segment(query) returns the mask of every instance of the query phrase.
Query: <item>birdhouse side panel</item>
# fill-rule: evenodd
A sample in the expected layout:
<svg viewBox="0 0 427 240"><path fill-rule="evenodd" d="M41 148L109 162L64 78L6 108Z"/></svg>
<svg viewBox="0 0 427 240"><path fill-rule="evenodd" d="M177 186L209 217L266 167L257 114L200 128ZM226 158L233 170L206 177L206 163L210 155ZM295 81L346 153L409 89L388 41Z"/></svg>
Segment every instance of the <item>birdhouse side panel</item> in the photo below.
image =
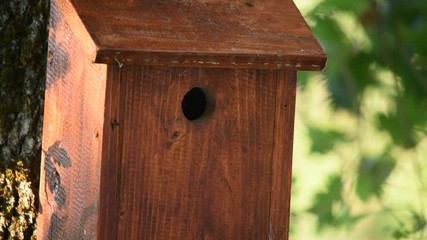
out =
<svg viewBox="0 0 427 240"><path fill-rule="evenodd" d="M277 88L276 87L275 117L274 144L272 168L271 197L269 228L269 239L282 240L287 240L289 233L290 202L291 194L292 170L293 136L294 130L295 107L297 83L297 74L295 70L278 71Z"/></svg>
<svg viewBox="0 0 427 240"><path fill-rule="evenodd" d="M102 145L105 90L106 66L102 64L93 64L94 55L96 48L70 3L62 0L53 0L51 4L50 24L48 46L48 65L45 98L41 176L40 174L40 207L37 222L37 239L96 239L101 149Z"/></svg>
<svg viewBox="0 0 427 240"><path fill-rule="evenodd" d="M107 74L106 93L105 106L103 142L101 169L99 208L100 209L98 217L99 221L98 235L97 239L118 239L117 230L118 222L120 215L119 211L120 195L120 181L122 152L123 122L123 117L125 106L125 98L121 97L121 88L123 87L122 74L122 64L114 64L108 66Z"/></svg>

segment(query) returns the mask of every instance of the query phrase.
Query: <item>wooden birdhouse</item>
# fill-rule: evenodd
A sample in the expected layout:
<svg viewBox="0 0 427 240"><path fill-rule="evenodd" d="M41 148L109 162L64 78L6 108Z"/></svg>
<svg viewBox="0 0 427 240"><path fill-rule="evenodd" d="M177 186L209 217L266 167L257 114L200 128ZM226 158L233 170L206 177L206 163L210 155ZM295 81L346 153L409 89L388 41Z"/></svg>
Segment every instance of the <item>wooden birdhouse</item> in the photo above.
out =
<svg viewBox="0 0 427 240"><path fill-rule="evenodd" d="M297 70L322 70L327 58L292 0L126 0L120 1L52 0L51 6L47 80L46 88L40 199L40 211L37 230L39 239L206 239L228 240L288 239L295 96Z"/></svg>

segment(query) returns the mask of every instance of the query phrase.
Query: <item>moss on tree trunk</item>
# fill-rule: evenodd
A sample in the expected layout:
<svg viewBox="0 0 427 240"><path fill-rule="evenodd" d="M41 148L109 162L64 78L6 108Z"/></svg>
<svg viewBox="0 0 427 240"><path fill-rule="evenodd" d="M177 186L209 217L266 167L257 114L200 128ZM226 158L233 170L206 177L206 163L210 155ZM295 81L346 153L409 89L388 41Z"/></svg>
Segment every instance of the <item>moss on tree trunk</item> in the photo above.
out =
<svg viewBox="0 0 427 240"><path fill-rule="evenodd" d="M49 10L49 0L2 0L0 4L0 147L0 233L3 239L28 239L32 236L35 229L35 219L36 215L40 162L43 103L46 67L47 37L47 26Z"/></svg>

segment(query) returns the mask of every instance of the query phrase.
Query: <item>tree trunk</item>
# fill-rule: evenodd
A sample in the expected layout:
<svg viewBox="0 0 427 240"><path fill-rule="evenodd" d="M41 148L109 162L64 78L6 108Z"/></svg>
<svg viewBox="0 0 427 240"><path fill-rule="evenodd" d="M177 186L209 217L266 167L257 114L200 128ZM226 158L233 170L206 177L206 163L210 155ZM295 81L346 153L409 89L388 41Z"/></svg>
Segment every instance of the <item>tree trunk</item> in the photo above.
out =
<svg viewBox="0 0 427 240"><path fill-rule="evenodd" d="M35 222L38 203L38 198L42 121L47 53L47 28L49 0L1 0L0 5L0 149L0 229L1 239L28 239L32 236L35 229Z"/></svg>

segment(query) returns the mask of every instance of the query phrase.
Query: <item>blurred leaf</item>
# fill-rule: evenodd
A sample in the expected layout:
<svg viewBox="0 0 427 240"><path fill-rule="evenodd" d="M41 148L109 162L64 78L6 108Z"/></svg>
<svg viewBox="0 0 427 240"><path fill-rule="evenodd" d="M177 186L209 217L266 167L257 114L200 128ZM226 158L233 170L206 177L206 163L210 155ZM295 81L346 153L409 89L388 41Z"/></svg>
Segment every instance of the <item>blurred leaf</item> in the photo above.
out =
<svg viewBox="0 0 427 240"><path fill-rule="evenodd" d="M398 31L402 41L401 46L412 50L425 55L427 54L427 45L425 44L425 40L427 36L427 15L425 14L427 11L427 1L413 0L399 1L401 0L389 0L391 6L389 14L385 15L385 19L389 25L395 28L392 30Z"/></svg>
<svg viewBox="0 0 427 240"><path fill-rule="evenodd" d="M374 72L371 68L371 64L375 63L375 58L370 53L364 52L358 52L351 56L353 57L348 62L350 69L351 73L351 77L355 80L356 90L360 96L363 92L367 86L374 86L378 85L377 79L374 76Z"/></svg>
<svg viewBox="0 0 427 240"><path fill-rule="evenodd" d="M341 200L341 192L342 184L340 176L331 176L328 182L327 189L325 192L318 193L315 197L313 205L308 211L314 214L318 219L318 230L320 230L327 225L332 225L335 221L333 214L333 204Z"/></svg>
<svg viewBox="0 0 427 240"><path fill-rule="evenodd" d="M352 1L332 0L326 0L321 3L319 7L331 8L335 10L346 12L354 13L356 14L362 12L366 7L369 1L365 0Z"/></svg>
<svg viewBox="0 0 427 240"><path fill-rule="evenodd" d="M328 56L328 64L325 70L328 78L328 88L331 94L331 98L335 107L346 109L357 113L358 109L355 101L369 85L376 85L377 81L374 76L374 72L370 68L371 64L376 63L376 57L370 52L364 52L354 46L346 35L342 30L337 20L331 16L327 15L321 11L314 11L312 17L317 20L316 24L313 26L313 30L320 40L325 49Z"/></svg>
<svg viewBox="0 0 427 240"><path fill-rule="evenodd" d="M310 150L314 153L319 153L323 154L328 152L332 150L337 142L341 142L345 140L345 134L337 131L335 130L329 130L317 128L309 127L308 129L308 133L312 142Z"/></svg>
<svg viewBox="0 0 427 240"><path fill-rule="evenodd" d="M427 225L427 219L426 221L425 216L420 213L414 211L412 212L412 216L413 228L414 232L417 232L423 230Z"/></svg>
<svg viewBox="0 0 427 240"><path fill-rule="evenodd" d="M338 226L351 226L366 215L351 215L350 206L344 202L341 195L342 187L342 181L341 176L335 175L330 177L329 182L328 180L327 190L323 192L317 193L314 199L313 204L308 211L316 216L318 220L317 231L322 231L325 227Z"/></svg>
<svg viewBox="0 0 427 240"><path fill-rule="evenodd" d="M320 11L314 11L310 16L316 21L314 25L311 29L316 35L320 40L328 55L333 54L334 58L328 60L328 65L332 67L339 67L334 64L332 64L329 60L339 59L343 56L347 55L347 51L351 50L351 44L348 38L342 30L337 21L328 14L324 12Z"/></svg>
<svg viewBox="0 0 427 240"><path fill-rule="evenodd" d="M382 192L382 187L385 181L389 176L391 172L394 168L396 164L395 160L389 156L383 156L378 158L363 157L359 165L358 172L356 183L356 192L361 200L366 201L373 195L380 197Z"/></svg>
<svg viewBox="0 0 427 240"><path fill-rule="evenodd" d="M425 104L418 102L410 95L407 96L396 98L396 112L389 114L379 114L377 118L377 122L378 128L387 131L390 135L394 143L401 146L405 148L411 148L415 147L418 141L417 141L415 133L415 129L418 127L423 127L426 125L427 113L425 110L426 108Z"/></svg>
<svg viewBox="0 0 427 240"><path fill-rule="evenodd" d="M357 103L357 99L362 95L365 89L369 86L374 86L378 85L378 81L375 76L375 74L371 67L371 65L375 63L375 59L371 54L364 52L355 52L348 55L346 59L343 59L339 65L340 69L330 74L329 75L328 88L330 92L334 107L346 109L355 113L359 112Z"/></svg>
<svg viewBox="0 0 427 240"><path fill-rule="evenodd" d="M412 211L411 214L410 219L406 221L402 220L400 222L400 228L396 229L393 233L393 237L396 239L403 239L411 237L411 236L420 232L424 231L427 225L427 222L424 216L418 212Z"/></svg>

